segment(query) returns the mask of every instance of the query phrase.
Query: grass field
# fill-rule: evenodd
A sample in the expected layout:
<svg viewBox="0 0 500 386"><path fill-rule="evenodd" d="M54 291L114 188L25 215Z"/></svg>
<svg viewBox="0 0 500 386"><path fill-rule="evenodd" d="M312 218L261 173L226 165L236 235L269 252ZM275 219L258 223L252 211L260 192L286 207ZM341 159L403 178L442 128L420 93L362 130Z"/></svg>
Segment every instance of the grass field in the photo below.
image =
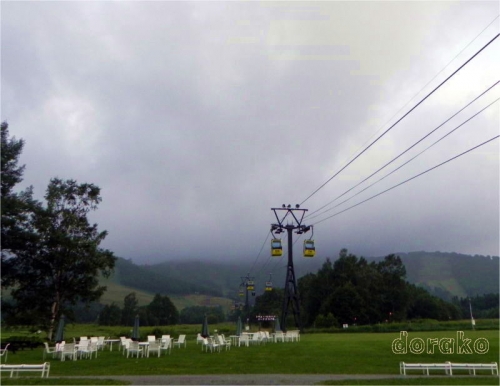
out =
<svg viewBox="0 0 500 386"><path fill-rule="evenodd" d="M194 335L188 336L187 348L173 349L171 355L146 358L126 358L114 347L113 351L100 351L97 359L62 362L51 358L51 380L65 376L157 375L246 374L385 374L392 375L399 374L399 362L443 362L447 361L460 362L497 362L499 357L499 338L498 331L470 331L464 331L466 338L472 339L472 348L475 340L482 338L488 342L488 350L483 354L457 354L455 349L453 354L441 354L438 349L432 354L413 354L409 352L405 354L395 354L392 350L392 342L400 337L399 333L313 334L302 334L300 342L272 343L247 347L232 347L229 351L213 354L202 352L200 345L196 345ZM42 363L42 348L32 350L19 351L15 354L8 354L8 364ZM436 331L434 332L409 332L408 343L414 338L422 338L425 342L429 338L457 338L457 331ZM474 378L476 383L488 384L493 378L498 385L498 377ZM447 383L462 384L467 383L464 378L446 377ZM13 384L26 384L23 376ZM5 374L2 374L2 384L6 384ZM427 382L435 378L426 378Z"/></svg>

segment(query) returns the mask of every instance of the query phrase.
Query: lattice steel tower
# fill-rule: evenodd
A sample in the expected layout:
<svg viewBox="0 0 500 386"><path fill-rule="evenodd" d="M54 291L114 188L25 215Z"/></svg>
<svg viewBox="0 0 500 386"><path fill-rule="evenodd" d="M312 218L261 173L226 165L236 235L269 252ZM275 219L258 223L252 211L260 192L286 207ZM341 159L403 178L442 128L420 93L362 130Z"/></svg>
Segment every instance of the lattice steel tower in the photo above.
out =
<svg viewBox="0 0 500 386"><path fill-rule="evenodd" d="M299 330L302 330L300 311L300 302L293 262L293 232L295 229L297 234L303 234L311 228L302 224L303 218L307 209L300 209L298 204L294 209L289 205L287 206L283 205L282 208L272 208L277 220L277 224L271 224L271 231L278 234L287 231L288 237L288 258L286 280L284 290L285 290L282 310L281 323L282 330L286 332L286 321L291 303L295 324ZM287 217L291 220L291 224L284 225L284 222ZM285 212L281 219L277 212Z"/></svg>

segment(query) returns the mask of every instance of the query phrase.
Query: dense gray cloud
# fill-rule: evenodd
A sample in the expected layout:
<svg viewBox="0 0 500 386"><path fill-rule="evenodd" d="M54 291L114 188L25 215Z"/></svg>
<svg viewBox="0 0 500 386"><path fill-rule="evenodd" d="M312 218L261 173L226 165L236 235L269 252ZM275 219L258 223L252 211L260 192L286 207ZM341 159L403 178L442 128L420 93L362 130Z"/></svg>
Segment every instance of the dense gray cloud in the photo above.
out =
<svg viewBox="0 0 500 386"><path fill-rule="evenodd" d="M363 148L498 33L498 18L445 69L446 65L498 15L497 2L3 2L2 7L2 120L9 122L11 134L27 140L21 161L26 164L25 185L33 185L40 199L51 177L71 178L100 185L104 202L91 218L110 233L104 244L118 255L143 263L179 258L255 259L274 220L270 207L300 203ZM336 255L342 246L363 255L380 255L398 251L433 250L499 255L499 146L497 141L358 207L317 224L314 234L320 257ZM496 41L479 56L342 173L304 203L303 207L314 211L349 189L445 120L498 79L500 43ZM345 204L309 221L314 223L431 167L498 134L499 108L497 103L395 174ZM500 96L497 88L451 121L408 155L401 157L405 161ZM265 247L262 259L270 255Z"/></svg>

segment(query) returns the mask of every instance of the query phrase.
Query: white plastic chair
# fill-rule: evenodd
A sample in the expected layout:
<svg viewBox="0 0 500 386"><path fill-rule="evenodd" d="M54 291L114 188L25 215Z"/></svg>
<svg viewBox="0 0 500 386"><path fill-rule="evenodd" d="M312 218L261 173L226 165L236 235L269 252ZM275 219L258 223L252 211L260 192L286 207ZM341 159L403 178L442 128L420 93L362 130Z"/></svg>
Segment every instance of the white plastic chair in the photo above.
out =
<svg viewBox="0 0 500 386"><path fill-rule="evenodd" d="M92 360L92 356L94 352L97 359L98 343L95 341L90 340L87 345L83 344L79 346L78 351L78 355L79 353L80 357L84 357L84 356Z"/></svg>
<svg viewBox="0 0 500 386"><path fill-rule="evenodd" d="M180 348L181 345L184 344L185 348L187 344L186 339L186 335L179 335L179 338L173 341L173 345L175 346L176 345Z"/></svg>
<svg viewBox="0 0 500 386"><path fill-rule="evenodd" d="M128 349L130 345L130 343L133 341L129 338L125 338L125 340L123 342L123 355L125 355L125 353Z"/></svg>
<svg viewBox="0 0 500 386"><path fill-rule="evenodd" d="M103 349L105 344L105 337L103 336L99 336L97 341L97 345L98 349Z"/></svg>
<svg viewBox="0 0 500 386"><path fill-rule="evenodd" d="M62 351L64 347L65 343L65 341L61 341L60 343L56 343L56 347L55 345L56 350L58 353Z"/></svg>
<svg viewBox="0 0 500 386"><path fill-rule="evenodd" d="M206 352L207 350L207 353L209 348L211 353L213 353L214 350L218 350L220 353L220 345L213 341L212 339L208 338L204 338L203 340L202 347L202 351L204 347Z"/></svg>
<svg viewBox="0 0 500 386"><path fill-rule="evenodd" d="M250 336L247 334L242 334L239 338L238 343L239 341L238 346L245 345L248 347L249 347L250 340Z"/></svg>
<svg viewBox="0 0 500 386"><path fill-rule="evenodd" d="M69 356L72 360L76 360L77 358L77 354L76 347L74 343L65 343L62 349L61 354L61 361L65 361L66 357Z"/></svg>
<svg viewBox="0 0 500 386"><path fill-rule="evenodd" d="M263 331L259 331L258 334L259 334L259 338L260 342L265 344L267 342L267 338L265 332Z"/></svg>
<svg viewBox="0 0 500 386"><path fill-rule="evenodd" d="M150 341L147 350L147 357L149 358L150 353L153 352L157 352L159 358L161 353L161 348L160 343L159 343L156 341Z"/></svg>
<svg viewBox="0 0 500 386"><path fill-rule="evenodd" d="M223 335L219 335L217 336L218 340L218 344L222 347L223 346L224 348L225 346L226 352L229 348L230 350L231 342L226 340L225 339Z"/></svg>
<svg viewBox="0 0 500 386"><path fill-rule="evenodd" d="M252 334L252 337L250 341L253 344L260 344L261 340L260 337L260 333L257 332L257 333Z"/></svg>
<svg viewBox="0 0 500 386"><path fill-rule="evenodd" d="M288 331L285 336L285 340L290 342L299 341L300 339L299 331L297 330L291 330L293 331Z"/></svg>
<svg viewBox="0 0 500 386"><path fill-rule="evenodd" d="M0 364L1 362L2 357L5 357L4 363L8 362L7 361L8 349L8 345L9 347L10 343L7 343L5 347L2 349L0 349Z"/></svg>
<svg viewBox="0 0 500 386"><path fill-rule="evenodd" d="M165 338L162 337L161 341L160 350L165 350L169 351L169 355L171 352L172 345L171 343L172 341L170 337L168 336L169 337Z"/></svg>
<svg viewBox="0 0 500 386"><path fill-rule="evenodd" d="M97 358L97 353L99 348L98 343L99 342L93 342L91 341L88 347L89 352L89 356L91 360L92 358L92 354L95 353L95 357Z"/></svg>
<svg viewBox="0 0 500 386"><path fill-rule="evenodd" d="M44 348L45 346L43 353L43 359L45 360L47 354L52 354L53 359L57 353L57 350L55 346L51 348L47 342L44 342Z"/></svg>
<svg viewBox="0 0 500 386"><path fill-rule="evenodd" d="M124 351L126 340L127 338L125 336L121 336L120 339L120 344L119 349L121 352L122 348Z"/></svg>
<svg viewBox="0 0 500 386"><path fill-rule="evenodd" d="M80 357L78 358L88 357L89 353L89 346L91 341L89 340L80 340L81 343L76 344L75 347L76 354L77 358Z"/></svg>
<svg viewBox="0 0 500 386"><path fill-rule="evenodd" d="M129 354L132 354L132 358L133 357L135 353L137 358L141 355L144 357L144 353L142 348L140 347L138 342L134 341L130 341L127 350L127 359L129 356Z"/></svg>
<svg viewBox="0 0 500 386"><path fill-rule="evenodd" d="M276 331L274 336L275 342L276 342L280 340L283 342L285 341L284 333L281 331Z"/></svg>
<svg viewBox="0 0 500 386"><path fill-rule="evenodd" d="M201 341L202 346L201 346L202 348L202 352L203 350L208 351L209 347L208 339L206 338L202 338L202 343Z"/></svg>

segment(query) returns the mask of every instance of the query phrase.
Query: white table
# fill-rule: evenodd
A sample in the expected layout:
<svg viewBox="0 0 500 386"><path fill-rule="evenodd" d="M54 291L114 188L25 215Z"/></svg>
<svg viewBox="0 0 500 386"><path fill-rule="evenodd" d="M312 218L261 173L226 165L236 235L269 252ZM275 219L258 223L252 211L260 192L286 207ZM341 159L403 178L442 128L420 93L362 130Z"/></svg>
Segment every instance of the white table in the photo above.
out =
<svg viewBox="0 0 500 386"><path fill-rule="evenodd" d="M151 342L147 341L144 341L146 342L138 342L139 346L143 348L144 352L145 355L146 353L146 356L149 349L149 343Z"/></svg>
<svg viewBox="0 0 500 386"><path fill-rule="evenodd" d="M239 335L231 335L230 337L232 345L236 345L237 344L240 337Z"/></svg>
<svg viewBox="0 0 500 386"><path fill-rule="evenodd" d="M106 344L110 343L110 351L112 351L113 343L116 342L120 342L120 339L105 339L104 342Z"/></svg>

